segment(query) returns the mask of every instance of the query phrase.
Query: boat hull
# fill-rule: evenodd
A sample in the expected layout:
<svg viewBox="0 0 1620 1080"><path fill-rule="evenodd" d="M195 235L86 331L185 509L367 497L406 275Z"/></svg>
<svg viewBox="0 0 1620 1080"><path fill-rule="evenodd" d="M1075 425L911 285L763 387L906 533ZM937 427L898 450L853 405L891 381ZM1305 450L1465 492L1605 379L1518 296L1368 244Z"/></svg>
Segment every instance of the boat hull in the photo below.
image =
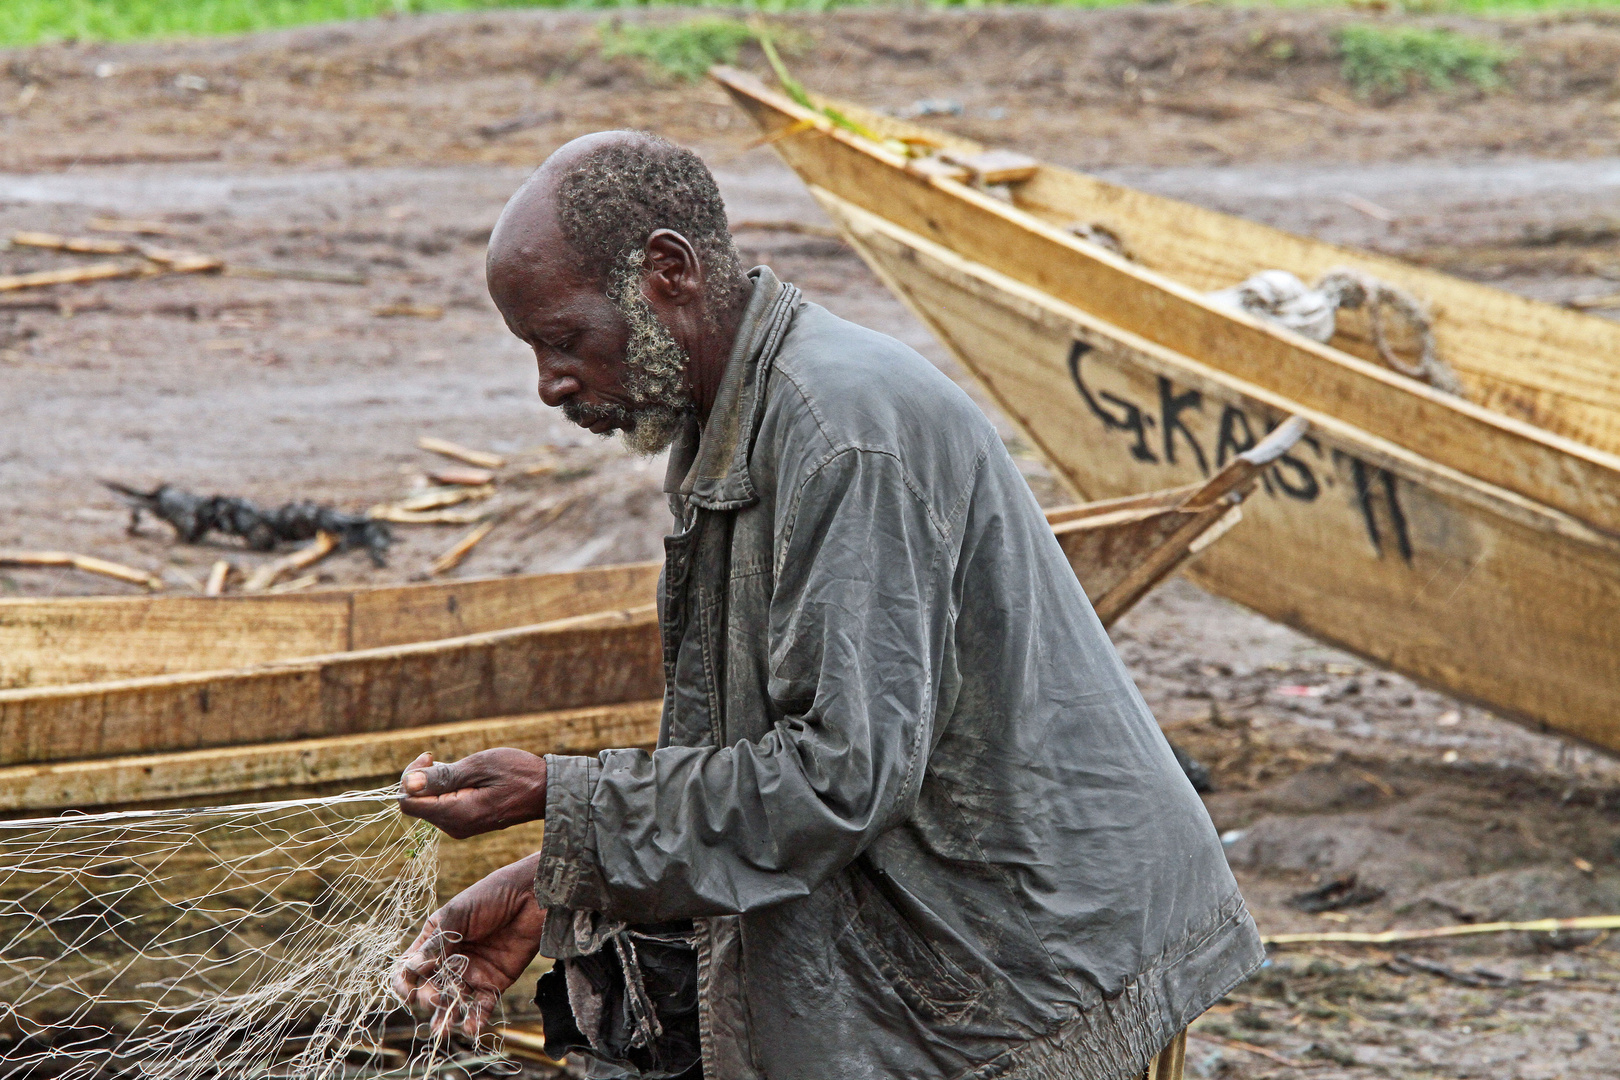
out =
<svg viewBox="0 0 1620 1080"><path fill-rule="evenodd" d="M0 689L0 817L31 817L73 809L273 801L385 786L420 752L449 761L491 746L510 746L536 753L592 754L609 747L651 747L658 737L664 672L652 599L655 565L437 586L341 590L270 606L254 600L162 598L12 605L13 628L43 649L42 628L59 644L81 640L96 664L149 665L171 673L93 682ZM1050 512L1057 540L1105 622L1113 620L1233 525L1258 473L1252 463L1235 462L1207 483ZM440 898L539 848L544 826L537 822L441 847ZM384 641L374 647L288 658L276 652L315 642ZM269 662L227 670L184 670L204 657L270 655ZM206 646L188 654L186 627L199 625L235 644L223 652ZM503 621L540 614L554 617L537 625L500 626ZM435 631L471 627L483 631L421 641ZM595 602L636 608L573 613ZM145 655L128 638L169 653Z"/></svg>
<svg viewBox="0 0 1620 1080"><path fill-rule="evenodd" d="M1224 597L1407 675L1520 720L1612 750L1620 746L1620 543L1555 510L1445 468L1362 431L1110 325L822 190L812 190L875 272L933 330L1075 489L1090 499L1199 480L1293 412L1312 418L1312 434L1274 466L1245 508L1246 523L1188 568L1188 575Z"/></svg>
<svg viewBox="0 0 1620 1080"><path fill-rule="evenodd" d="M651 747L658 737L662 700L645 700L612 705L449 723L364 734L66 762L44 762L0 768L0 817L51 816L66 809L272 802L387 786L405 764L426 751L439 760L453 760L491 747L513 747L539 754L593 754L606 747ZM463 841L441 839L437 888L440 903L494 870L540 849L544 822L531 822Z"/></svg>
<svg viewBox="0 0 1620 1080"><path fill-rule="evenodd" d="M971 171L934 158L912 158L849 131L739 72L717 69L712 73L762 128L778 153L807 182L1120 329L1284 397L1305 409L1335 417L1436 462L1620 536L1620 377L1606 360L1620 344L1620 331L1611 324L1464 283L1439 291L1449 304L1472 309L1482 320L1491 307L1513 309L1561 339L1547 357L1538 356L1538 337L1497 335L1494 367L1514 370L1513 386L1488 386L1481 373L1494 366L1478 355L1478 338L1471 337L1471 397L1447 394L1332 344L1322 344L1216 302L1177 275L1184 267L1152 267L1080 238L1073 229L1092 224L1095 200L1074 199L1076 217L1064 222L1058 180L1077 175L1037 164L1032 180L1010 184L1005 198L966 182ZM1162 214L1112 219L1111 228L1141 240L1137 233L1158 232L1162 244L1210 247L1211 237L1275 253L1278 268L1312 272L1297 256L1301 248L1338 257L1350 254L1295 237L1292 259L1273 231L1226 218L1223 229L1211 228L1207 210L1182 233ZM1534 404L1535 423L1492 407L1503 394ZM1543 417L1578 387L1592 396L1581 409ZM1450 342L1455 310L1436 310L1436 333ZM891 122L838 103L841 110L881 126ZM1025 205L1019 193L1027 188L1042 193L1041 202ZM912 127L918 137L946 143L953 141ZM1607 341L1609 351L1580 356L1582 344L1595 350Z"/></svg>
<svg viewBox="0 0 1620 1080"><path fill-rule="evenodd" d="M283 595L97 597L0 600L0 689L82 683L244 667L289 659L447 639L651 603L661 563L651 562L564 572L393 586L314 590Z"/></svg>

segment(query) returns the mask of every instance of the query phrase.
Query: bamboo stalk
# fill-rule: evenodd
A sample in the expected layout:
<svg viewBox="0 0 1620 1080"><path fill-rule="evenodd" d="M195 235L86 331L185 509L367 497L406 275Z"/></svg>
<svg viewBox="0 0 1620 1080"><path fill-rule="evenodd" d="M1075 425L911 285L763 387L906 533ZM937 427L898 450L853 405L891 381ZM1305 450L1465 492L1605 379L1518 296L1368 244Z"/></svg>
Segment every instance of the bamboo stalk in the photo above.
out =
<svg viewBox="0 0 1620 1080"><path fill-rule="evenodd" d="M228 579L233 568L231 563L225 560L218 560L212 566L204 587L204 594L208 596L219 596L224 594Z"/></svg>
<svg viewBox="0 0 1620 1080"><path fill-rule="evenodd" d="M495 489L491 483L479 486L443 485L426 489L404 498L393 504L379 504L371 508L368 515L375 518L387 518L389 514L396 512L411 514L439 510L465 502L487 499L494 495Z"/></svg>
<svg viewBox="0 0 1620 1080"><path fill-rule="evenodd" d="M524 1025L509 1025L496 1028L495 1033L502 1041L504 1051L510 1055L561 1068L563 1064L544 1054L544 1033L538 1026Z"/></svg>
<svg viewBox="0 0 1620 1080"><path fill-rule="evenodd" d="M0 549L0 567L63 567L112 578L158 591L165 587L162 579L151 573L95 557L63 552L32 552Z"/></svg>
<svg viewBox="0 0 1620 1080"><path fill-rule="evenodd" d="M217 271L225 267L222 259L197 253L94 237L68 237L44 232L17 232L10 237L13 245L86 254L135 254L160 265L171 272L188 273Z"/></svg>
<svg viewBox="0 0 1620 1080"><path fill-rule="evenodd" d="M177 231L172 227L162 222L115 218L98 217L90 220L87 227L94 231L117 232L157 236L172 235Z"/></svg>
<svg viewBox="0 0 1620 1080"><path fill-rule="evenodd" d="M319 583L319 575L315 573L310 573L297 578L281 582L268 588L265 592L272 595L278 595L301 591Z"/></svg>
<svg viewBox="0 0 1620 1080"><path fill-rule="evenodd" d="M437 576L456 568L465 558L495 527L501 518L491 518L476 527L436 559L430 569L430 575Z"/></svg>
<svg viewBox="0 0 1620 1080"><path fill-rule="evenodd" d="M377 306L373 310L373 314L380 317L413 317L439 321L445 313L443 307L436 305L401 303Z"/></svg>
<svg viewBox="0 0 1620 1080"><path fill-rule="evenodd" d="M333 552L337 546L337 538L331 534L323 531L308 545L286 556L261 565L249 575L243 586L243 592L262 592L268 590L282 575L308 568Z"/></svg>
<svg viewBox="0 0 1620 1080"><path fill-rule="evenodd" d="M486 510L479 508L460 510L452 509L412 510L384 504L373 507L367 515L373 519L402 524L438 524L469 525L477 523L485 516Z"/></svg>
<svg viewBox="0 0 1620 1080"><path fill-rule="evenodd" d="M1265 945L1287 945L1320 943L1381 944L1511 932L1547 933L1568 930L1620 930L1620 915L1565 918L1554 918L1517 922L1497 922L1455 925L1424 929L1394 930L1379 932L1353 932L1349 931L1269 935L1261 938Z"/></svg>
<svg viewBox="0 0 1620 1080"><path fill-rule="evenodd" d="M143 276L150 272L146 267L133 264L106 262L65 269L0 276L0 292L5 292L63 284L69 284Z"/></svg>
<svg viewBox="0 0 1620 1080"><path fill-rule="evenodd" d="M192 252L143 246L137 250L143 257L164 267L171 273L198 273L222 271L225 267L224 260Z"/></svg>
<svg viewBox="0 0 1620 1080"><path fill-rule="evenodd" d="M71 238L49 233L25 231L12 234L10 241L13 246L29 247L89 254L106 254L111 255L136 253L138 249L135 245L125 241L97 238Z"/></svg>
<svg viewBox="0 0 1620 1080"><path fill-rule="evenodd" d="M500 469L506 465L506 459L500 455L471 449L449 441L429 436L420 437L417 444L420 449L462 461L467 464L488 469Z"/></svg>

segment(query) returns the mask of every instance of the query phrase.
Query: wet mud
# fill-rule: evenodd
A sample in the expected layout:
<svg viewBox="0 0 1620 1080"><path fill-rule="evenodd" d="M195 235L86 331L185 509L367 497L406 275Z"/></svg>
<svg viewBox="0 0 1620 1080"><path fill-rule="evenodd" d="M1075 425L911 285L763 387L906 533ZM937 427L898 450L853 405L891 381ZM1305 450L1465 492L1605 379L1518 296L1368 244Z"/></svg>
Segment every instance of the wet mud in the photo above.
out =
<svg viewBox="0 0 1620 1080"><path fill-rule="evenodd" d="M483 293L482 249L504 199L552 146L608 125L648 127L698 147L718 173L745 258L769 264L835 312L902 338L980 395L933 340L824 227L813 201L715 88L677 84L595 51L596 16L523 12L381 21L212 42L38 48L0 56L0 234L27 229L83 236L100 217L160 222L163 244L298 278L175 275L0 295L0 547L80 551L155 571L177 590L196 588L219 558L248 570L270 556L218 536L187 546L159 523L127 535L128 512L98 480L240 494L268 507L306 498L354 512L416 491L444 461L415 447L422 435L555 465L496 495L519 509L452 572L473 577L659 558L666 524L661 461L636 459L569 426L535 400L533 367ZM1620 22L1603 16L1438 23L1500 39L1517 50L1506 89L1357 100L1339 77L1332 35L1358 13L1151 9L1100 12L848 13L786 20L801 40L791 63L808 84L904 115L946 106L931 123L1143 187L1342 243L1373 248L1549 300L1620 291L1620 121L1616 115ZM1209 808L1264 933L1371 929L1620 912L1620 768L1609 758L1521 728L1300 636L1176 580L1116 626L1115 640L1166 731L1213 772ZM1192 1077L1603 1077L1615 1072L1620 954L1606 936L1507 934L1383 947L1323 945L1274 950L1271 965L1200 1021L1188 1049ZM421 579L466 525L399 525L384 568L353 551L318 564L321 580L346 584ZM130 587L66 570L0 572L7 595L118 593ZM86 257L17 247L0 253L0 274L74 266ZM1003 422L1009 445L1044 504L1069 498Z"/></svg>

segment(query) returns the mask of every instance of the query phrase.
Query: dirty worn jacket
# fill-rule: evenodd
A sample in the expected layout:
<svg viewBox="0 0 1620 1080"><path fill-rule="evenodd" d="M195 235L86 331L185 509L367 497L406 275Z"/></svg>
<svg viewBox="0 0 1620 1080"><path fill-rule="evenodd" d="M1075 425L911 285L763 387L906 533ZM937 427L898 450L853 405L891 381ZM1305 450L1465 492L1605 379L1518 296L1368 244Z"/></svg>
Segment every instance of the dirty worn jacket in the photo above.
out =
<svg viewBox="0 0 1620 1080"><path fill-rule="evenodd" d="M550 912L547 954L563 953L579 915L622 921L695 920L704 1072L707 1079L1126 1078L1260 962L1262 951L1212 825L1086 599L1040 510L989 421L949 379L903 344L835 317L762 268L708 423L672 450L670 494L677 519L660 588L667 688L659 748L549 757L546 828L535 893Z"/></svg>

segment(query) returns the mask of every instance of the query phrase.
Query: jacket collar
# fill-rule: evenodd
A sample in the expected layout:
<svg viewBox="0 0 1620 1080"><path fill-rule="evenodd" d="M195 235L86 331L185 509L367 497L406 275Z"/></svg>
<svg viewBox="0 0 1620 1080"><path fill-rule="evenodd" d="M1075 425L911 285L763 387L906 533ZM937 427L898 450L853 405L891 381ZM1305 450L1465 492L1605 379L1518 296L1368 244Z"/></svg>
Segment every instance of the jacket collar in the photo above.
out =
<svg viewBox="0 0 1620 1080"><path fill-rule="evenodd" d="M664 491L685 497L693 505L712 510L738 509L750 505L759 499L749 476L748 459L763 415L765 383L801 295L795 286L781 282L769 268L761 265L748 273L755 283L708 419L701 429L695 419L678 435L671 448Z"/></svg>

